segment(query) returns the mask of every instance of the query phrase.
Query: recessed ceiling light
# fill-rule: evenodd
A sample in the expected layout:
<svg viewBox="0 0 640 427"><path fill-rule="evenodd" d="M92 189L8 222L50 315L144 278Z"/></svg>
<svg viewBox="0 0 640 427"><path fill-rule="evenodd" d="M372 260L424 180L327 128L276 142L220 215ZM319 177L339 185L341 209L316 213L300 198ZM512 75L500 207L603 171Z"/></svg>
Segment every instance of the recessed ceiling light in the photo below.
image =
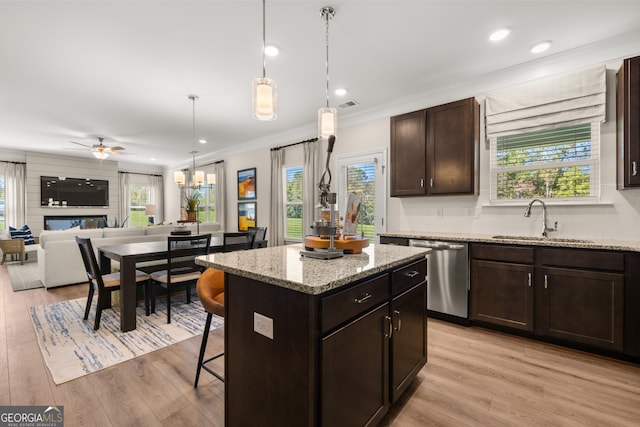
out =
<svg viewBox="0 0 640 427"><path fill-rule="evenodd" d="M265 55L272 57L277 56L279 53L279 49L277 46L273 45L266 45L265 48L265 52L264 50Z"/></svg>
<svg viewBox="0 0 640 427"><path fill-rule="evenodd" d="M494 42L502 40L508 36L512 30L508 27L504 27L497 30L490 34L489 39L489 40Z"/></svg>
<svg viewBox="0 0 640 427"><path fill-rule="evenodd" d="M549 49L552 43L551 41L544 41L534 45L531 49L531 53L537 54L545 51Z"/></svg>
<svg viewBox="0 0 640 427"><path fill-rule="evenodd" d="M334 93L338 96L342 96L346 95L347 91L345 88L337 88Z"/></svg>
<svg viewBox="0 0 640 427"><path fill-rule="evenodd" d="M201 144L206 144L208 141L205 139L200 139L197 141Z"/></svg>
<svg viewBox="0 0 640 427"><path fill-rule="evenodd" d="M158 159L155 157L151 157L150 159L151 161L155 161Z"/></svg>

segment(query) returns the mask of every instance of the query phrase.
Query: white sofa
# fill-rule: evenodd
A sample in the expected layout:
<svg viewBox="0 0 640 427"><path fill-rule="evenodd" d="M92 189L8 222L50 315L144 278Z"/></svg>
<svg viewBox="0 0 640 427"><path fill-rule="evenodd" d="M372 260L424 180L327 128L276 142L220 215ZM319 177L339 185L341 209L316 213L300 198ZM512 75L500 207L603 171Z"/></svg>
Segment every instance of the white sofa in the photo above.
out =
<svg viewBox="0 0 640 427"><path fill-rule="evenodd" d="M90 237L95 251L100 246L139 242L165 240L176 225L160 225L142 228L127 228L77 229L54 231L44 231L40 233L37 249L37 264L38 275L45 288L53 287L85 282L87 281L86 271L74 236ZM211 224L200 224L200 234L210 233L214 235L221 235L220 224L215 223ZM196 226L194 224L185 226L195 234Z"/></svg>

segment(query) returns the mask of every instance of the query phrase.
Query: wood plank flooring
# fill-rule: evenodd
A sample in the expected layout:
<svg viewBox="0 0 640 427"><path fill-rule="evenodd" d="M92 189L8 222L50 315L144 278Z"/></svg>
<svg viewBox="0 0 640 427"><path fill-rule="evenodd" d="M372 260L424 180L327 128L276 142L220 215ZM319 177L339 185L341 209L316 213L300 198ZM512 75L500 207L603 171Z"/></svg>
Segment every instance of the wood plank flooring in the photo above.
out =
<svg viewBox="0 0 640 427"><path fill-rule="evenodd" d="M428 362L405 394L382 422L382 426L640 426L640 366L475 327L468 328L430 319L428 327ZM200 340L199 336L58 386L54 384L41 356L27 307L86 296L86 285L12 292L5 265L0 270L0 405L64 405L66 426L222 426L224 422L224 385L204 371L198 389L192 388ZM223 347L223 330L212 332L208 350L213 354Z"/></svg>

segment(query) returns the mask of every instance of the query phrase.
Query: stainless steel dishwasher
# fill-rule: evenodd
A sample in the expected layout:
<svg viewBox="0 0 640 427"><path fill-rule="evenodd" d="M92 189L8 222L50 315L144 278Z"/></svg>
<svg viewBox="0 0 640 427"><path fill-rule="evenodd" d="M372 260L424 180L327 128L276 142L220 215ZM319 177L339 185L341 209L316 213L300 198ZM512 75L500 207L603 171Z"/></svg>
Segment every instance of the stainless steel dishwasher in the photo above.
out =
<svg viewBox="0 0 640 427"><path fill-rule="evenodd" d="M469 324L468 315L469 277L468 252L468 244L463 242L454 242L410 239L409 246L432 248L432 252L427 257L428 261L427 276L427 302L428 314L432 317L463 324Z"/></svg>

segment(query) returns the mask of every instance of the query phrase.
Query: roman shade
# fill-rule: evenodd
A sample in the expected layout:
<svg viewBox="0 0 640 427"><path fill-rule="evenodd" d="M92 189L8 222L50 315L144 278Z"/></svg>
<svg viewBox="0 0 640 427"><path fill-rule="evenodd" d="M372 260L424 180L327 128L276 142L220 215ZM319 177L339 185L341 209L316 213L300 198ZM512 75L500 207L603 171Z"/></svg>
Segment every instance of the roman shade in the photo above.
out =
<svg viewBox="0 0 640 427"><path fill-rule="evenodd" d="M492 92L486 95L485 107L487 139L508 135L531 132L543 129L550 129L605 120L606 92L606 70L604 65L572 73L540 79L506 89Z"/></svg>

